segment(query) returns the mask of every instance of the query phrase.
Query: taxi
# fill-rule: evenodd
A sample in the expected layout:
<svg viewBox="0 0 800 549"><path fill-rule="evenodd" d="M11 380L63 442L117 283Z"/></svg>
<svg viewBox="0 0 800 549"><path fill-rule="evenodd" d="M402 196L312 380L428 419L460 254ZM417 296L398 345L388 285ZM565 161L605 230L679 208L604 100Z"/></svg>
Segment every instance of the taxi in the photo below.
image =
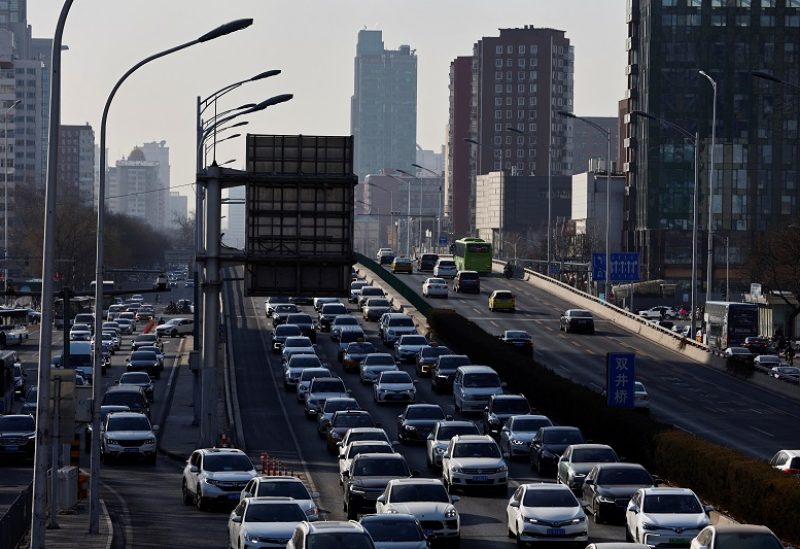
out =
<svg viewBox="0 0 800 549"><path fill-rule="evenodd" d="M406 257L397 257L391 262L391 267L392 273L402 273L413 274L413 264L410 258Z"/></svg>
<svg viewBox="0 0 800 549"><path fill-rule="evenodd" d="M505 290L495 290L489 295L488 306L490 311L503 310L507 310L513 312L515 311L515 296L511 291Z"/></svg>

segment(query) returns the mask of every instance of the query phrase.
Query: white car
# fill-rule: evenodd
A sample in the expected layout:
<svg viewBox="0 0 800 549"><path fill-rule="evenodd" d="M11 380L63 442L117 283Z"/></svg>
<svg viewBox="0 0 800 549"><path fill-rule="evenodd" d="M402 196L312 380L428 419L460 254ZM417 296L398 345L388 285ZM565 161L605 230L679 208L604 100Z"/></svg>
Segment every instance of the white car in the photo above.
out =
<svg viewBox="0 0 800 549"><path fill-rule="evenodd" d="M663 544L678 545L676 544L689 545L692 539L704 528L710 524L708 514L713 508L703 506L693 491L686 488L653 487L638 489L633 495L627 507L625 519L627 540L653 547Z"/></svg>
<svg viewBox="0 0 800 549"><path fill-rule="evenodd" d="M339 482L341 486L348 474L352 459L357 455L363 453L395 453L394 447L388 441L382 440L358 440L351 442L344 447L340 447L339 460Z"/></svg>
<svg viewBox="0 0 800 549"><path fill-rule="evenodd" d="M399 369L392 355L385 353L370 353L363 359L359 365L359 373L360 381L364 384L374 383L382 372L393 371L398 371Z"/></svg>
<svg viewBox="0 0 800 549"><path fill-rule="evenodd" d="M281 362L287 364L292 355L299 354L316 354L316 350L312 341L306 336L291 336L286 338L281 353Z"/></svg>
<svg viewBox="0 0 800 549"><path fill-rule="evenodd" d="M476 425L472 421L452 420L440 421L435 425L433 430L426 440L426 459L427 463L430 468L441 467L442 463L442 457L446 450L452 438L457 435L461 435L470 434L479 435L480 433Z"/></svg>
<svg viewBox="0 0 800 549"><path fill-rule="evenodd" d="M381 338L385 346L392 347L397 340L404 335L418 335L417 328L412 318L408 315L404 313L384 313L379 321L378 328L378 334Z"/></svg>
<svg viewBox="0 0 800 549"><path fill-rule="evenodd" d="M289 497L303 509L307 520L312 521L319 519L319 510L314 500L319 497L319 492L310 492L301 479L293 476L259 476L250 480L240 494L240 501L252 497Z"/></svg>
<svg viewBox="0 0 800 549"><path fill-rule="evenodd" d="M240 501L230 515L228 522L228 529L229 547L256 549L279 546L284 547L290 540L298 523L308 520L301 507L296 502L289 498L262 497L252 497Z"/></svg>
<svg viewBox="0 0 800 549"><path fill-rule="evenodd" d="M87 330L77 330L73 328L69 334L69 341L89 341L92 339L92 335L91 331Z"/></svg>
<svg viewBox="0 0 800 549"><path fill-rule="evenodd" d="M506 510L508 535L517 539L518 545L522 546L530 543L541 542L545 544L565 543L585 545L588 541L588 528L586 515L576 497L568 487L560 484L531 483L520 485L509 500Z"/></svg>
<svg viewBox="0 0 800 549"><path fill-rule="evenodd" d="M448 283L442 278L436 278L432 277L426 279L422 286L422 291L423 297L439 297L448 298Z"/></svg>
<svg viewBox="0 0 800 549"><path fill-rule="evenodd" d="M257 473L252 463L246 454L240 450L228 448L207 448L194 450L183 470L182 491L184 505L195 504L199 510L205 510L213 502L234 502L239 500L241 492L252 478L256 477Z"/></svg>
<svg viewBox="0 0 800 549"><path fill-rule="evenodd" d="M382 495L377 498L375 511L379 514L411 514L418 519L428 540L459 543L460 535L460 516L454 505L460 497L449 495L441 481L437 479L411 478L393 479L389 481Z"/></svg>
<svg viewBox="0 0 800 549"><path fill-rule="evenodd" d="M156 326L156 333L160 336L169 336L174 338L180 335L185 335L192 334L194 329L194 322L192 318L172 318L163 324Z"/></svg>
<svg viewBox="0 0 800 549"><path fill-rule="evenodd" d="M156 464L156 438L149 420L145 414L132 412L115 412L107 415L102 426L102 434L100 446L100 458L105 463L110 463L112 459L130 458L143 459L150 464Z"/></svg>
<svg viewBox="0 0 800 549"><path fill-rule="evenodd" d="M781 359L778 355L763 354L755 357L754 359L754 363L756 367L760 367L764 370L769 370L774 367L782 366Z"/></svg>
<svg viewBox="0 0 800 549"><path fill-rule="evenodd" d="M508 467L503 459L497 443L488 435L456 435L451 440L442 458L442 473L443 481L450 491L456 488L492 488L498 492L506 493L508 481Z"/></svg>
<svg viewBox="0 0 800 549"><path fill-rule="evenodd" d="M389 402L412 403L416 401L416 391L415 382L407 372L403 371L389 371L387 372L382 372L373 386L373 399L375 403L382 404Z"/></svg>
<svg viewBox="0 0 800 549"><path fill-rule="evenodd" d="M650 405L649 395L643 383L636 381L634 383L634 408L649 411Z"/></svg>
<svg viewBox="0 0 800 549"><path fill-rule="evenodd" d="M305 394L313 379L317 377L332 377L333 375L329 369L322 367L311 367L302 369L296 385L296 396L298 401L302 403L305 401ZM307 355L298 355L301 356L309 356Z"/></svg>
<svg viewBox="0 0 800 549"><path fill-rule="evenodd" d="M511 459L518 457L530 457L530 445L532 440L537 433L540 427L553 426L552 421L545 415L523 414L521 415L515 415L510 417L500 431L499 444L501 451Z"/></svg>
<svg viewBox="0 0 800 549"><path fill-rule="evenodd" d="M453 279L456 276L457 272L456 264L454 260L450 259L444 259L440 258L437 262L433 270L434 277L449 278Z"/></svg>
<svg viewBox="0 0 800 549"><path fill-rule="evenodd" d="M342 441L336 444L339 448L339 455L341 456L346 447L353 442L358 441L384 441L393 445L393 447L396 443L389 440L388 436L383 428L377 427L353 427L348 430L343 437Z"/></svg>
<svg viewBox="0 0 800 549"><path fill-rule="evenodd" d="M414 334L412 335L403 335L394 343L394 350L396 359L401 362L413 362L420 350L424 347L430 346L430 343L426 337L418 334Z"/></svg>

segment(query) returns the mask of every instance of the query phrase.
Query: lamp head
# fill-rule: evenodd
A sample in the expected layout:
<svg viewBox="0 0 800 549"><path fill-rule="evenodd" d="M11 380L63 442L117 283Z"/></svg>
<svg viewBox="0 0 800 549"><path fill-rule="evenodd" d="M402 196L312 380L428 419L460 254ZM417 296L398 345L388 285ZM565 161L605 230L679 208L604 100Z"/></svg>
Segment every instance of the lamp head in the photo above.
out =
<svg viewBox="0 0 800 549"><path fill-rule="evenodd" d="M250 81L254 81L273 76L277 75L281 73L281 70L269 70L264 72L263 72L251 78Z"/></svg>
<svg viewBox="0 0 800 549"><path fill-rule="evenodd" d="M778 78L766 72L762 71L751 71L751 75L755 77L767 80L773 82L778 83L783 82Z"/></svg>
<svg viewBox="0 0 800 549"><path fill-rule="evenodd" d="M564 117L573 119L578 118L576 115L570 112L561 110L563 111L557 111L557 114Z"/></svg>
<svg viewBox="0 0 800 549"><path fill-rule="evenodd" d="M250 26L253 22L253 18L248 18L244 19L238 19L222 25L198 38L196 42L205 42L241 30Z"/></svg>

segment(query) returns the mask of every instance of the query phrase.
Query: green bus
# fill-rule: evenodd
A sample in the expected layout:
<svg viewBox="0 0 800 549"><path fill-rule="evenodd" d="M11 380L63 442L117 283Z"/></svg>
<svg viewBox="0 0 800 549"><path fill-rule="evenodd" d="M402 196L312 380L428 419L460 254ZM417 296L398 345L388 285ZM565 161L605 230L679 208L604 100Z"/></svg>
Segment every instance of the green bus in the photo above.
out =
<svg viewBox="0 0 800 549"><path fill-rule="evenodd" d="M467 270L476 271L481 274L489 274L492 270L492 244L480 238L471 237L467 237L456 241L455 246L454 255L457 271Z"/></svg>

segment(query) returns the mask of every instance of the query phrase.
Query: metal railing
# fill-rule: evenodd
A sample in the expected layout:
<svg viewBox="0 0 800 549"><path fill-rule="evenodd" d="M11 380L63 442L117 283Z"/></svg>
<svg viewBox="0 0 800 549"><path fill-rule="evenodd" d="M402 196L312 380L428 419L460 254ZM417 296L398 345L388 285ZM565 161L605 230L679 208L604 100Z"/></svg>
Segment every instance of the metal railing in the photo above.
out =
<svg viewBox="0 0 800 549"><path fill-rule="evenodd" d="M0 519L0 549L16 549L22 539L27 532L31 523L32 515L32 484L29 484L18 496Z"/></svg>

